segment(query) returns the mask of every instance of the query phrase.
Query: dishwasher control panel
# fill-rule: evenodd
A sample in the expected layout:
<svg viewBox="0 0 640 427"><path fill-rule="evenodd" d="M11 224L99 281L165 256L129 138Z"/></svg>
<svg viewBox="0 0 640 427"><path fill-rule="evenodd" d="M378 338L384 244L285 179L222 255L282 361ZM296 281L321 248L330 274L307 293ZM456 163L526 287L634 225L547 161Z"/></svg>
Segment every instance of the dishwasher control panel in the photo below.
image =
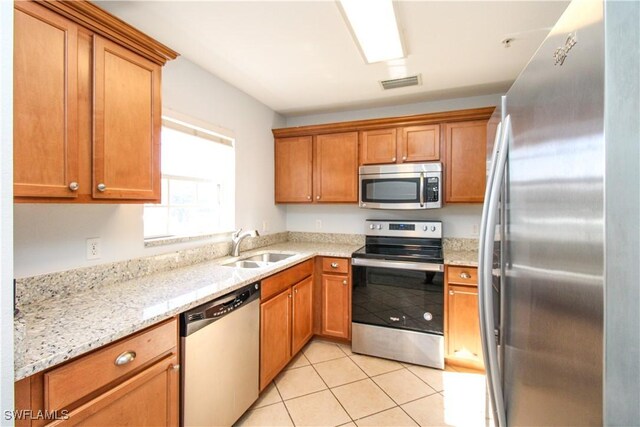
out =
<svg viewBox="0 0 640 427"><path fill-rule="evenodd" d="M181 315L181 336L186 336L221 318L246 304L259 298L260 294L260 283L253 283L195 308L189 310Z"/></svg>

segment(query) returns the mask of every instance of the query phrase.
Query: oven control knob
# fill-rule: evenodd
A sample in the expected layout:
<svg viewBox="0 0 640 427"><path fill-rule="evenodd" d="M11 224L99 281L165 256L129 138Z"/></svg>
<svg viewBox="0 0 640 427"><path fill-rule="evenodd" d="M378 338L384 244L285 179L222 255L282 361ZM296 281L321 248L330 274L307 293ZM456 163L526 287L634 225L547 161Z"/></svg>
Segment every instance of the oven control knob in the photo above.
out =
<svg viewBox="0 0 640 427"><path fill-rule="evenodd" d="M373 230L374 228L375 230L375 225L374 224L370 224L369 228Z"/></svg>
<svg viewBox="0 0 640 427"><path fill-rule="evenodd" d="M423 228L424 231L428 231L428 226L426 225L424 225Z"/></svg>
<svg viewBox="0 0 640 427"><path fill-rule="evenodd" d="M432 226L431 229L432 232L435 232L436 231L436 227L434 226Z"/></svg>
<svg viewBox="0 0 640 427"><path fill-rule="evenodd" d="M378 224L377 227L378 230L382 230L382 225L380 224Z"/></svg>

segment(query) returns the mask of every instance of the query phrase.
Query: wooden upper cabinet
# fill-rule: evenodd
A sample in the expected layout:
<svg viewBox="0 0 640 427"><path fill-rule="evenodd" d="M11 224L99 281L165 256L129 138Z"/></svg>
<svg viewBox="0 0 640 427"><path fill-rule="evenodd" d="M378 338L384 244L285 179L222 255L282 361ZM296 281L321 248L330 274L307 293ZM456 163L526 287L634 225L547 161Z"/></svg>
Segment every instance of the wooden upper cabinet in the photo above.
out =
<svg viewBox="0 0 640 427"><path fill-rule="evenodd" d="M398 129L398 162L419 162L436 161L440 159L440 125L426 125L424 126L415 126L405 127Z"/></svg>
<svg viewBox="0 0 640 427"><path fill-rule="evenodd" d="M161 125L160 66L106 39L96 36L94 40L94 89L93 198L154 200L160 201L160 133Z"/></svg>
<svg viewBox="0 0 640 427"><path fill-rule="evenodd" d="M397 159L397 131L394 127L390 129L370 130L360 132L360 165L377 164L382 164L395 163Z"/></svg>
<svg viewBox="0 0 640 427"><path fill-rule="evenodd" d="M312 137L294 137L290 138L277 138L275 141L275 199L276 203L310 203L312 200L312 166L313 146Z"/></svg>
<svg viewBox="0 0 640 427"><path fill-rule="evenodd" d="M160 200L160 184L161 68L168 59L174 59L178 54L122 22L90 2L78 0L70 2L56 1L15 1L14 66L14 195L17 202L143 202Z"/></svg>
<svg viewBox="0 0 640 427"><path fill-rule="evenodd" d="M358 195L358 135L356 131L347 133L327 134L316 136L314 161L315 165L314 184L315 201L322 203L330 202L337 203L357 203Z"/></svg>
<svg viewBox="0 0 640 427"><path fill-rule="evenodd" d="M77 46L78 28L76 24L37 4L29 2L16 2L14 20L14 195L18 197L49 197L76 198L77 191L72 190L79 179L78 158L77 89Z"/></svg>
<svg viewBox="0 0 640 427"><path fill-rule="evenodd" d="M450 203L460 202L473 203L482 202L484 198L486 175L486 154L487 120L450 123L444 124L445 154L445 202Z"/></svg>

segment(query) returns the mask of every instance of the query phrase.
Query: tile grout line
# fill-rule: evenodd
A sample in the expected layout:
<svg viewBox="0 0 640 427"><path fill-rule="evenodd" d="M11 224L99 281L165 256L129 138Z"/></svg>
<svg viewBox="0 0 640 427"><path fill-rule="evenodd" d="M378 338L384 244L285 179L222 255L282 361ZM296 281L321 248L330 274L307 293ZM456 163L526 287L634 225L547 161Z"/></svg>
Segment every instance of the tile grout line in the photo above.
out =
<svg viewBox="0 0 640 427"><path fill-rule="evenodd" d="M333 392L324 379L316 369L313 363L311 365L314 370L316 373L320 378L334 398L339 404L347 415L351 421L349 421L355 424L355 421L337 397ZM336 344L335 344L339 349L341 351L348 357L344 351ZM337 359L331 359L334 360L338 360L339 358ZM345 424L349 424L347 423L342 423ZM317 363L321 363L323 362L319 362Z"/></svg>
<svg viewBox="0 0 640 427"><path fill-rule="evenodd" d="M406 368L409 372L432 389L437 393L441 392L438 390L426 381L421 378L415 373L408 368Z"/></svg>
<svg viewBox="0 0 640 427"><path fill-rule="evenodd" d="M278 394L281 399L281 401L293 426L295 427L296 425L292 417L286 404L286 402L283 398L281 393L280 392L274 378L274 380L272 380Z"/></svg>

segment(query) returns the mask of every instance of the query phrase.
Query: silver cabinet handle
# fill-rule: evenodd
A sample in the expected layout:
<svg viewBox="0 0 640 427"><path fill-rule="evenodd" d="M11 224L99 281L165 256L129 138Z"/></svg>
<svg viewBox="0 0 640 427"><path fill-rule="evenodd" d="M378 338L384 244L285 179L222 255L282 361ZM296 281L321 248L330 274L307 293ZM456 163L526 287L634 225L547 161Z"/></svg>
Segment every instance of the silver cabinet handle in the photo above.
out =
<svg viewBox="0 0 640 427"><path fill-rule="evenodd" d="M392 160L392 162L395 162L396 161L396 157L393 157Z"/></svg>
<svg viewBox="0 0 640 427"><path fill-rule="evenodd" d="M76 181L69 183L68 188L72 191L77 191L79 189L79 185Z"/></svg>
<svg viewBox="0 0 640 427"><path fill-rule="evenodd" d="M332 269L333 267L334 269L339 267L339 264L335 262L332 262L331 265Z"/></svg>
<svg viewBox="0 0 640 427"><path fill-rule="evenodd" d="M292 295L290 294L288 294L288 298L292 298Z"/></svg>
<svg viewBox="0 0 640 427"><path fill-rule="evenodd" d="M461 274L460 272L460 278L465 279L470 279L471 277L471 275L470 274L466 272L462 272Z"/></svg>
<svg viewBox="0 0 640 427"><path fill-rule="evenodd" d="M403 156L402 159L403 161L407 160L407 156Z"/></svg>
<svg viewBox="0 0 640 427"><path fill-rule="evenodd" d="M343 280L342 283L343 285L347 285L347 280Z"/></svg>
<svg viewBox="0 0 640 427"><path fill-rule="evenodd" d="M169 370L178 371L180 369L180 365L178 364L173 364L169 366Z"/></svg>
<svg viewBox="0 0 640 427"><path fill-rule="evenodd" d="M315 199L320 200L321 196L319 195L315 197L317 198Z"/></svg>
<svg viewBox="0 0 640 427"><path fill-rule="evenodd" d="M117 356L117 357L114 362L116 366L122 366L127 364L135 360L136 356L136 352L134 351L126 351Z"/></svg>
<svg viewBox="0 0 640 427"><path fill-rule="evenodd" d="M297 294L298 293L298 289L296 289L293 291Z"/></svg>
<svg viewBox="0 0 640 427"><path fill-rule="evenodd" d="M419 195L419 199L420 207L424 207L424 184L425 178L424 173L421 173L420 176Z"/></svg>
<svg viewBox="0 0 640 427"><path fill-rule="evenodd" d="M105 184L103 183L99 183L97 186L97 190L101 192L104 192L106 189L107 188Z"/></svg>
<svg viewBox="0 0 640 427"><path fill-rule="evenodd" d="M449 290L449 295L454 295L455 293L455 291L451 290Z"/></svg>
<svg viewBox="0 0 640 427"><path fill-rule="evenodd" d="M309 194L307 197L307 200L311 200L311 196Z"/></svg>

